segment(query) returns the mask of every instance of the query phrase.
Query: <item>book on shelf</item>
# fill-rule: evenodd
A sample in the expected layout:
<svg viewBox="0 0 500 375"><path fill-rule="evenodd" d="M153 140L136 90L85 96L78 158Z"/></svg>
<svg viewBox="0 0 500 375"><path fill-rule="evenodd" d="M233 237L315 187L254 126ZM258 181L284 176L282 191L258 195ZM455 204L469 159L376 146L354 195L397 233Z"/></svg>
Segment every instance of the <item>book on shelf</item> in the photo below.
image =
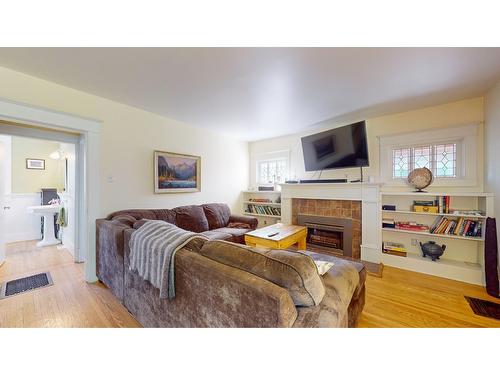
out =
<svg viewBox="0 0 500 375"><path fill-rule="evenodd" d="M437 198L439 209L439 213L443 213L448 214L450 213L450 206L451 198L452 197L444 195L446 196L440 196Z"/></svg>
<svg viewBox="0 0 500 375"><path fill-rule="evenodd" d="M382 252L386 254L399 256L406 257L407 253L406 249L403 244L394 242L387 241L383 241L382 246Z"/></svg>
<svg viewBox="0 0 500 375"><path fill-rule="evenodd" d="M430 201L428 200L424 201L420 200L414 200L414 205L423 206L435 206L435 202L434 200Z"/></svg>
<svg viewBox="0 0 500 375"><path fill-rule="evenodd" d="M281 214L281 208L279 207L275 207L263 205L247 204L246 212L249 213L264 215L276 216L280 216Z"/></svg>
<svg viewBox="0 0 500 375"><path fill-rule="evenodd" d="M399 243L392 242L388 241L384 241L383 244L383 249L386 250L401 252L406 252L406 249L403 244Z"/></svg>
<svg viewBox="0 0 500 375"><path fill-rule="evenodd" d="M431 227L430 233L437 234L453 235L467 237L482 237L482 221L477 219L470 219L462 217L456 218L451 218L439 216Z"/></svg>
<svg viewBox="0 0 500 375"><path fill-rule="evenodd" d="M450 213L455 215L474 216L484 216L484 212L480 210L451 210Z"/></svg>
<svg viewBox="0 0 500 375"><path fill-rule="evenodd" d="M429 226L425 225L426 224L421 224L414 222L396 222L395 225L395 229L405 230L416 231L425 232L429 231Z"/></svg>
<svg viewBox="0 0 500 375"><path fill-rule="evenodd" d="M382 227L385 228L395 228L395 223L394 219L387 219L383 218L382 221Z"/></svg>

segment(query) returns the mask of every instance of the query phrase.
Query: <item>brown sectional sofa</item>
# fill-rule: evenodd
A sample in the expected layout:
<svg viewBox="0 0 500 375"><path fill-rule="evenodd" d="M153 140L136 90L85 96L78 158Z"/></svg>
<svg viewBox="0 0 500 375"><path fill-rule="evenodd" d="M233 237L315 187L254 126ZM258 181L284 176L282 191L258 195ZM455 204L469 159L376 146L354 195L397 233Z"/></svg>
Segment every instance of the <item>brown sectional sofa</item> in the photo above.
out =
<svg viewBox="0 0 500 375"><path fill-rule="evenodd" d="M244 240L244 233L257 227L257 221L253 218L231 215L229 208L222 204L208 204L199 206L185 206L167 210L129 210L116 212L103 219L97 220L97 273L99 280L105 284L144 327L350 327L355 326L364 305L366 272L362 264L318 254L305 252L311 257L322 260L334 260L335 265L321 280L325 290L321 303L308 306L296 306L289 290L261 276L255 269L232 265L220 256L220 250L231 256L231 251L249 251L250 257L256 251L240 245ZM205 234L211 241L196 240L177 252L175 260L176 297L171 300L159 298L159 291L137 274L129 270L130 236L143 221L142 219L165 220L187 230ZM345 276L351 271L350 277Z"/></svg>

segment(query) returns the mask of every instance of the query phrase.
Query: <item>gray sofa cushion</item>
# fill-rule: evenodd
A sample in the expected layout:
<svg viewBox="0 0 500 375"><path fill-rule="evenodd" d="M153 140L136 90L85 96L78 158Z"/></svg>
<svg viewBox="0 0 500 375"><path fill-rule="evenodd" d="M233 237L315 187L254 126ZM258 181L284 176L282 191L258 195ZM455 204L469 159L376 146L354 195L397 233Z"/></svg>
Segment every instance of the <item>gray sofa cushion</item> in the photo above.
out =
<svg viewBox="0 0 500 375"><path fill-rule="evenodd" d="M312 306L319 305L325 293L325 289L313 260L306 255L296 251L280 250L266 250L218 240L206 242L199 253L218 262L244 270L269 281L286 289L292 298L296 306Z"/></svg>

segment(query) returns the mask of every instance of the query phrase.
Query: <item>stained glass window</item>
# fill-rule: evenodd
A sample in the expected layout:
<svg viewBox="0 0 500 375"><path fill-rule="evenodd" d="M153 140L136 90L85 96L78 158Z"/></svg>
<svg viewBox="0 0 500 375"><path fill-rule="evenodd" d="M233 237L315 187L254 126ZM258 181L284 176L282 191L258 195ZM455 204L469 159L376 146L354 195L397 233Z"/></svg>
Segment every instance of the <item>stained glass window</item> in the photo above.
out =
<svg viewBox="0 0 500 375"><path fill-rule="evenodd" d="M443 144L434 146L435 159L436 165L434 173L436 177L456 177L456 144Z"/></svg>
<svg viewBox="0 0 500 375"><path fill-rule="evenodd" d="M285 159L276 159L274 160L260 161L258 164L258 183L263 184L268 184L279 183L284 182L286 178L287 160Z"/></svg>
<svg viewBox="0 0 500 375"><path fill-rule="evenodd" d="M403 178L407 176L409 172L410 158L410 149L397 149L393 151L393 178Z"/></svg>
<svg viewBox="0 0 500 375"><path fill-rule="evenodd" d="M457 143L451 143L447 144L441 144L393 149L392 153L393 179L406 178L413 169L426 167L432 171L435 177L443 178L453 178L457 177Z"/></svg>

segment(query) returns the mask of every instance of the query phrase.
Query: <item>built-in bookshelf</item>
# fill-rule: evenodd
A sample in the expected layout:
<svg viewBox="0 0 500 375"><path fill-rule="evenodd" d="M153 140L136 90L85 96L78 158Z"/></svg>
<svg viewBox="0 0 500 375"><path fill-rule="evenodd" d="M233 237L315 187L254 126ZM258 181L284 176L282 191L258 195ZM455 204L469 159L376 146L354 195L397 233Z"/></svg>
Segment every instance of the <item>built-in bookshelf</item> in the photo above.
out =
<svg viewBox="0 0 500 375"><path fill-rule="evenodd" d="M246 215L256 217L259 222L259 226L271 225L280 221L281 217L281 194L277 191L259 191L247 190L242 192L243 196L243 214Z"/></svg>
<svg viewBox="0 0 500 375"><path fill-rule="evenodd" d="M489 193L459 192L444 192L428 193L406 192L381 192L381 216L383 225L389 225L394 221L394 227L381 227L383 241L389 241L403 244L407 252L405 256L398 256L382 252L382 262L386 265L477 284L484 284L484 251L485 221L488 216L493 216L493 195ZM446 250L439 260L434 261L423 257L419 244L429 241L434 241L440 245L446 245ZM431 207L435 212L415 212L414 201L427 201L436 201L437 207ZM382 206L395 206L393 210L383 210ZM446 203L446 210L439 205Z"/></svg>

